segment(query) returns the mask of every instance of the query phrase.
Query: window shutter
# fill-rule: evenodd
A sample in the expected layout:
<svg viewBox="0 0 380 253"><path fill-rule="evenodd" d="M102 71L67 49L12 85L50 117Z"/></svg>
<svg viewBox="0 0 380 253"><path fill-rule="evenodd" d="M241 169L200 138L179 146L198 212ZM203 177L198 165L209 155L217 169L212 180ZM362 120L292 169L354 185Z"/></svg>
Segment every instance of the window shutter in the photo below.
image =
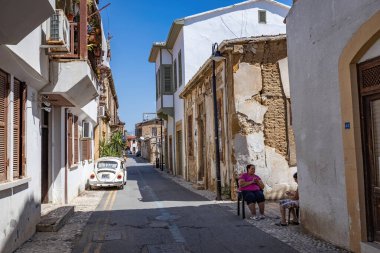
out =
<svg viewBox="0 0 380 253"><path fill-rule="evenodd" d="M87 160L90 160L92 157L92 142L89 138L87 141Z"/></svg>
<svg viewBox="0 0 380 253"><path fill-rule="evenodd" d="M179 51L178 56L178 73L179 83L179 87L182 86L182 60L181 51Z"/></svg>
<svg viewBox="0 0 380 253"><path fill-rule="evenodd" d="M0 182L6 180L7 178L7 127L6 129L7 123L7 103L8 89L8 85L7 74L4 74L6 73L0 71Z"/></svg>
<svg viewBox="0 0 380 253"><path fill-rule="evenodd" d="M165 93L171 93L172 91L172 69L171 65L167 65L163 66L163 85L164 83L163 88Z"/></svg>
<svg viewBox="0 0 380 253"><path fill-rule="evenodd" d="M68 158L68 164L70 168L72 165L73 160L73 156L72 145L73 145L72 138L72 133L73 115L69 113L68 115L67 122L67 141L68 155L67 160Z"/></svg>
<svg viewBox="0 0 380 253"><path fill-rule="evenodd" d="M174 70L173 68L174 76L174 90L178 89L177 88L177 60L174 60Z"/></svg>
<svg viewBox="0 0 380 253"><path fill-rule="evenodd" d="M20 96L21 90L21 83L17 80L15 78L14 82L13 103L14 107L13 118L13 178L19 178L20 176L20 165L21 165L20 161L21 151L20 153L21 147L20 149L21 143L20 141L21 131L20 125L21 121L21 100Z"/></svg>
<svg viewBox="0 0 380 253"><path fill-rule="evenodd" d="M78 121L78 117L76 116L74 116L74 148L74 162L76 165L79 161L79 153L78 130L79 123Z"/></svg>
<svg viewBox="0 0 380 253"><path fill-rule="evenodd" d="M260 10L258 11L259 19L259 23L266 23L266 11L264 10Z"/></svg>
<svg viewBox="0 0 380 253"><path fill-rule="evenodd" d="M88 141L90 140L86 139L84 140L82 140L81 144L82 142L81 158L82 161L87 160L88 160Z"/></svg>

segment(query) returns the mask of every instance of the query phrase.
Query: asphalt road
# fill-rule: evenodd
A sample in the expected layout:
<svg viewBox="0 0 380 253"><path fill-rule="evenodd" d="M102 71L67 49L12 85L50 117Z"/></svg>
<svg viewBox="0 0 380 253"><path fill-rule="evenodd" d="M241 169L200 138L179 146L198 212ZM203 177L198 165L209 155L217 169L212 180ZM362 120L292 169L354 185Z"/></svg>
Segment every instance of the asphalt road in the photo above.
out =
<svg viewBox="0 0 380 253"><path fill-rule="evenodd" d="M294 249L256 228L227 210L222 206L214 203L161 176L151 164L144 163L141 158L128 158L128 181L124 190L111 189L106 192L96 211L92 215L81 237L76 244L73 252L114 252L158 253L167 252L173 253L190 252L198 253L235 252L241 253L248 252L296 252Z"/></svg>

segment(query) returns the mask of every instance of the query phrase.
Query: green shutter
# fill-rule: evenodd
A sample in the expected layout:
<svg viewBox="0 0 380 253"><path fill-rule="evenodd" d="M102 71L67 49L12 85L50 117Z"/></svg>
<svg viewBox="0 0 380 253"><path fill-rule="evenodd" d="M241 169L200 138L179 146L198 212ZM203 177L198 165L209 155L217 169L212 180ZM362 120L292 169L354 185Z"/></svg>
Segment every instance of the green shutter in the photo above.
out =
<svg viewBox="0 0 380 253"><path fill-rule="evenodd" d="M179 83L179 87L182 86L183 82L182 84L182 60L181 51L179 51L178 56L178 71Z"/></svg>
<svg viewBox="0 0 380 253"><path fill-rule="evenodd" d="M174 71L173 69L174 75L174 90L178 89L177 88L177 61L175 58L174 63Z"/></svg>
<svg viewBox="0 0 380 253"><path fill-rule="evenodd" d="M172 86L172 65L168 64L164 64L162 65L161 66L161 93L164 94L172 94L173 91Z"/></svg>

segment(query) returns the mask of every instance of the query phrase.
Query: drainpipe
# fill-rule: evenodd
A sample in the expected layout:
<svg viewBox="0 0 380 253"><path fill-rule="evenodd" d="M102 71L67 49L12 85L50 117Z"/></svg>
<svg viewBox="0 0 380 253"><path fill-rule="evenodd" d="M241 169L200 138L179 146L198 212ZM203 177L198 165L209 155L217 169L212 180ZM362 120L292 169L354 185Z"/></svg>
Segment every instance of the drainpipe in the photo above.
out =
<svg viewBox="0 0 380 253"><path fill-rule="evenodd" d="M65 120L64 118L65 124L64 122L65 126L65 162L65 182L64 196L65 204L68 204L68 169L69 163L68 165L67 152L68 147L67 138L68 140L67 136L68 132L67 131L67 126L68 108L65 108Z"/></svg>

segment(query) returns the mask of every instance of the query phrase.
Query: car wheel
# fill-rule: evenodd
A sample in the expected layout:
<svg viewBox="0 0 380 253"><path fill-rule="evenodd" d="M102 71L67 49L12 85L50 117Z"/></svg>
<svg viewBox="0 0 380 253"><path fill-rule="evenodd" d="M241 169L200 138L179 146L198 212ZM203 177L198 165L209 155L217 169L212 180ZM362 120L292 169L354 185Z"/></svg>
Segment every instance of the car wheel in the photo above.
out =
<svg viewBox="0 0 380 253"><path fill-rule="evenodd" d="M123 190L124 189L124 185L122 185L118 187L120 188L118 189Z"/></svg>
<svg viewBox="0 0 380 253"><path fill-rule="evenodd" d="M125 180L124 184L125 186L127 182Z"/></svg>

